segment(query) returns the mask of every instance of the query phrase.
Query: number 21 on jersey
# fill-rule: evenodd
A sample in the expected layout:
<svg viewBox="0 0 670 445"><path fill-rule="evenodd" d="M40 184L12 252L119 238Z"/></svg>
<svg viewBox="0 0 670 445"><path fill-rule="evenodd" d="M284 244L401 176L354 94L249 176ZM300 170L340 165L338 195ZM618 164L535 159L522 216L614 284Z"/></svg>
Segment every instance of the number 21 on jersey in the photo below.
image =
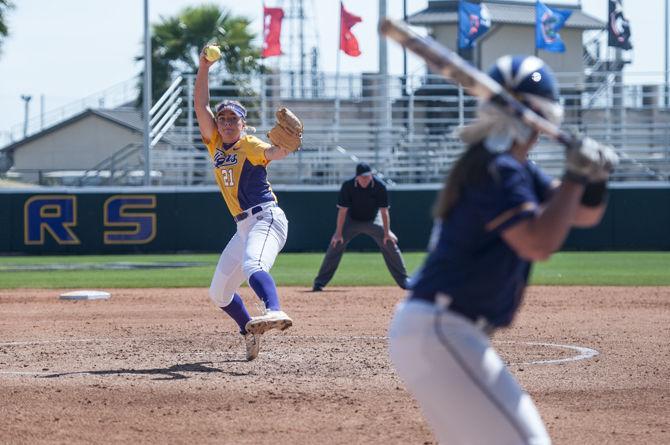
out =
<svg viewBox="0 0 670 445"><path fill-rule="evenodd" d="M234 178L233 169L221 169L223 184L227 187L234 187Z"/></svg>

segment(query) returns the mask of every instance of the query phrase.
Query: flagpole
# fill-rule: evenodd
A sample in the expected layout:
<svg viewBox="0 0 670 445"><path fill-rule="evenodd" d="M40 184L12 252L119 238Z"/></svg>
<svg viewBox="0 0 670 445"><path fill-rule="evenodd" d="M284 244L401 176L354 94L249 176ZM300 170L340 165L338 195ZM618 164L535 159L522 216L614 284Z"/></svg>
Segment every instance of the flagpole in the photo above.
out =
<svg viewBox="0 0 670 445"><path fill-rule="evenodd" d="M622 61L623 49L620 47L616 47L615 52L616 70L614 78L613 95L613 108L617 111L614 119L615 131L620 146L622 145L621 138L624 121L623 114L624 116L624 99L623 76L623 65ZM620 3L623 9L623 0L620 0Z"/></svg>
<svg viewBox="0 0 670 445"><path fill-rule="evenodd" d="M376 144L375 149L375 165L379 166L379 147L390 147L392 144L392 139L390 135L392 123L392 114L389 90L388 54L387 47L386 38L379 33L379 71L380 79L379 87L380 99L379 118L384 121L380 124L383 130L382 144ZM387 0L379 0L379 17L386 17L387 13Z"/></svg>
<svg viewBox="0 0 670 445"><path fill-rule="evenodd" d="M334 135L336 146L339 142L340 120L340 105L339 88L340 66L340 60L342 28L342 2L340 1L340 6L339 37L337 47L336 65L335 82L335 108L334 129L335 133Z"/></svg>
<svg viewBox="0 0 670 445"><path fill-rule="evenodd" d="M461 22L461 8L462 4L461 4L463 0L459 0L458 3L458 7L457 16L458 18L457 23L456 42L457 54L462 57L463 55L461 51L460 44Z"/></svg>
<svg viewBox="0 0 670 445"><path fill-rule="evenodd" d="M670 107L670 100L669 77L669 47L670 43L669 28L669 11L668 0L665 0L665 62L664 66L665 94L665 106L666 108Z"/></svg>
<svg viewBox="0 0 670 445"><path fill-rule="evenodd" d="M265 69L262 69L260 77L261 79L261 108L260 112L261 122L261 127L265 128L267 123L266 120L267 96L267 77L270 73L268 72L270 71L265 57L261 56L261 67ZM263 35L264 47L265 45L265 40L267 36L265 32L265 4L263 1L262 6L263 16Z"/></svg>
<svg viewBox="0 0 670 445"><path fill-rule="evenodd" d="M305 62L306 56L305 52L304 25L305 20L304 7L304 0L299 0L299 13L298 11L299 19L299 33L300 55L300 78L301 94L301 98L304 98L306 94L305 91Z"/></svg>
<svg viewBox="0 0 670 445"><path fill-rule="evenodd" d="M408 81L407 83L408 68L407 49L403 45L403 95L407 95L407 87ZM408 19L407 10L407 0L403 0L403 20L406 24ZM667 13L666 16L667 18ZM666 28L667 30L667 25ZM667 55L667 50L666 53Z"/></svg>
<svg viewBox="0 0 670 445"><path fill-rule="evenodd" d="M149 0L144 0L144 55L143 106L143 143L144 165L144 185L147 186L151 185L151 174L150 125L150 111L152 99L152 70L151 47L151 35L149 23Z"/></svg>
<svg viewBox="0 0 670 445"><path fill-rule="evenodd" d="M536 32L537 34L538 12L538 6L539 0L536 0L535 11L535 26L533 27L534 55L536 57L538 56L537 37Z"/></svg>

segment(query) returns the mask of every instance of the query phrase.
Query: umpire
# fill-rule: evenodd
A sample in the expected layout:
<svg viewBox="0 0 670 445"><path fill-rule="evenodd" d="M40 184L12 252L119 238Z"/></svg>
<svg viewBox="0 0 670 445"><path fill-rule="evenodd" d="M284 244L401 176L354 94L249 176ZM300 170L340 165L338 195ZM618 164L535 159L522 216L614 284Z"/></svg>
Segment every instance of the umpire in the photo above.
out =
<svg viewBox="0 0 670 445"><path fill-rule="evenodd" d="M384 183L373 175L370 166L364 163L359 163L356 168L356 176L342 184L339 195L336 228L321 266L313 285L313 291L322 291L334 275L348 243L359 234L365 234L373 238L381 250L387 267L396 282L401 288L406 289L408 277L401 252L397 245L397 238L390 228L389 201L386 187Z"/></svg>

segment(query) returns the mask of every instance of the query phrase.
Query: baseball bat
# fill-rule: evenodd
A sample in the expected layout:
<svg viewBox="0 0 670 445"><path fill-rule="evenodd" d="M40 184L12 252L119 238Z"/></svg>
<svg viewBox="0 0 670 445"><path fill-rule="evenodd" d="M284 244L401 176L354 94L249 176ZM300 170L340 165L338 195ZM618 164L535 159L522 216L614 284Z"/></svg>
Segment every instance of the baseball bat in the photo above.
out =
<svg viewBox="0 0 670 445"><path fill-rule="evenodd" d="M380 23L380 32L425 60L435 71L454 83L462 85L470 95L487 100L508 112L535 130L552 138L568 148L579 146L581 139L550 122L516 99L510 94L498 83L490 77L467 62L454 52L440 44L431 38L418 35L402 22L384 18Z"/></svg>

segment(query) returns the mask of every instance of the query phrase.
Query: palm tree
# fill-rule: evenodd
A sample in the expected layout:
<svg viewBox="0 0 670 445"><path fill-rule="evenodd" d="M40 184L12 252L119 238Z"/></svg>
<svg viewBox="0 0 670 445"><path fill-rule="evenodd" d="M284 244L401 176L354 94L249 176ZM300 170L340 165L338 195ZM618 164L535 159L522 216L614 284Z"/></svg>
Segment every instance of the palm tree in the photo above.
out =
<svg viewBox="0 0 670 445"><path fill-rule="evenodd" d="M229 12L212 3L194 7L186 7L176 17L161 18L160 23L152 24L152 97L155 102L167 88L176 73L187 72L194 73L197 69L200 49L207 44L218 44L222 51L222 59L217 66L232 74L248 74L261 70L258 61L260 54L260 49L253 46L252 41L255 36L249 29L250 22L247 18L234 16ZM141 103L143 91L143 77L140 77L140 93L137 103ZM139 57L135 60L141 61L144 57Z"/></svg>
<svg viewBox="0 0 670 445"><path fill-rule="evenodd" d="M9 33L8 27L5 22L5 15L9 9L13 8L14 5L8 0L0 0L0 47L1 47L3 40Z"/></svg>

